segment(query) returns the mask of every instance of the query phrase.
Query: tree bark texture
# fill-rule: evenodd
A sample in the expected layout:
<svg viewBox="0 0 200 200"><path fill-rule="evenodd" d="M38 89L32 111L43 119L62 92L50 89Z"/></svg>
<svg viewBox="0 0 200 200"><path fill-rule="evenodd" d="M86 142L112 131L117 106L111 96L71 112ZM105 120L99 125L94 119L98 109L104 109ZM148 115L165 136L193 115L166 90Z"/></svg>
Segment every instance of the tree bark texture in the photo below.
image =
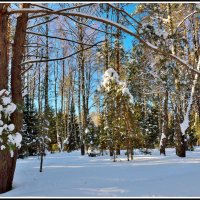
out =
<svg viewBox="0 0 200 200"><path fill-rule="evenodd" d="M17 22L16 29L14 37L14 44L12 48L12 52L11 75L11 86L12 100L17 106L16 111L12 114L11 118L12 122L15 126L15 132L20 132L22 125L22 118L23 120L22 109L23 102L22 95L22 88L21 69L20 65L23 59L24 47L26 36L26 30L28 18L28 14L20 14L17 18ZM8 87L8 36L9 38L8 29L9 24L8 21L8 16L6 15L5 4L0 5L0 52L1 56L0 63L0 69L1 73L0 78L0 89L4 88L7 89ZM17 155L17 150L14 150L14 155L12 158L9 151L0 152L0 193L6 192L12 189L12 184L16 165ZM30 4L23 4L23 8L28 8Z"/></svg>

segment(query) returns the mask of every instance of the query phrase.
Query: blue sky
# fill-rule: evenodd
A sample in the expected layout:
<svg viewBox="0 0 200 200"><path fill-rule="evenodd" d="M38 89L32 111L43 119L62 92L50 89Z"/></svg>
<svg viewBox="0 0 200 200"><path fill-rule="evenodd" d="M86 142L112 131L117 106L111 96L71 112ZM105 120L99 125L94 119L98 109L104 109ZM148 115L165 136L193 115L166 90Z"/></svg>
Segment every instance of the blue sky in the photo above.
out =
<svg viewBox="0 0 200 200"><path fill-rule="evenodd" d="M135 38L127 34L123 34L124 36L124 41L123 41L125 49L127 50L131 50L132 48L132 42L134 39ZM134 12L137 5L136 3L129 3L125 8L126 12L128 12L130 14ZM52 96L49 99L49 104L54 107L54 97ZM50 7L56 9L57 9L57 5L55 4L51 4ZM126 28L128 28L133 31L134 31L134 30L133 26L130 25ZM134 23L132 19L131 18L127 18L130 19L128 20ZM58 105L60 101L60 96L58 99ZM92 97L91 99L89 104L92 104ZM49 65L54 64L50 62ZM51 95L52 95L52 91L50 91ZM53 77L50 78L54 79ZM67 62L67 61L68 60L64 61ZM65 70L68 71L68 69ZM49 89L52 90L52 89L53 88ZM37 102L36 105L37 107ZM97 23L99 23L98 21Z"/></svg>
<svg viewBox="0 0 200 200"><path fill-rule="evenodd" d="M134 37L127 34L125 35L124 44L125 48L128 49L132 48L132 40L134 40ZM137 4L138 3L130 3L126 8L126 12L128 12L130 14L134 12L136 8ZM134 31L133 27L131 26L129 26L130 29ZM132 20L130 19L129 19L130 21Z"/></svg>

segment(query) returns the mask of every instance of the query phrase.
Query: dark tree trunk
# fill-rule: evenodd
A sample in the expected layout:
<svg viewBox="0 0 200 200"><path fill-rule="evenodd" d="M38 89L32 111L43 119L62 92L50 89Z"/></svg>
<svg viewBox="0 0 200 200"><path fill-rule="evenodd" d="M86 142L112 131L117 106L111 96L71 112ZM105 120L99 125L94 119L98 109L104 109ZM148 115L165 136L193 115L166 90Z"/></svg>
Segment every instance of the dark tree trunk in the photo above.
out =
<svg viewBox="0 0 200 200"><path fill-rule="evenodd" d="M79 71L80 75L79 78L81 78L81 87L80 85L82 100L82 113L81 117L82 119L82 133L81 150L81 155L85 155L85 151L87 147L86 148L85 139L85 131L87 127L87 118L86 101L85 84L85 60L83 51L84 47L81 43L79 46L79 50L82 50L79 55L79 59L78 60L79 64L80 72ZM78 25L78 33L79 41L82 42L83 42L84 37L84 33L83 28L81 25ZM79 17L79 21L82 22L82 21Z"/></svg>
<svg viewBox="0 0 200 200"><path fill-rule="evenodd" d="M176 144L176 155L180 157L185 157L186 155L186 151L184 137L182 134L180 126L180 106L179 108L180 102L179 104L180 100L180 96L178 96L177 99L177 104L175 110L176 110L175 113L175 128ZM179 90L176 92L180 94Z"/></svg>
<svg viewBox="0 0 200 200"><path fill-rule="evenodd" d="M108 29L108 24L106 24L105 27L106 32L105 39L105 64L104 71L106 71L109 67L108 68L109 64L109 60L108 45L109 41L108 40L108 33L107 35ZM109 18L109 7L110 6L106 5L106 16L108 20Z"/></svg>
<svg viewBox="0 0 200 200"><path fill-rule="evenodd" d="M9 41L9 24L8 20L7 9L8 5L4 4L0 4L0 90L4 89L8 89L8 65L9 55L8 51ZM12 183L16 164L16 160L17 156L16 151L14 153L14 157L11 158L10 153L9 151L0 151L0 194L8 191L12 189Z"/></svg>
<svg viewBox="0 0 200 200"><path fill-rule="evenodd" d="M80 134L81 146L81 155L82 155L86 154L84 152L83 137L82 128L81 111L81 72L80 65L79 63L78 74L78 108L79 124L79 132L81 135Z"/></svg>
<svg viewBox="0 0 200 200"><path fill-rule="evenodd" d="M182 144L177 146L176 149L176 155L180 157L186 157L186 152L185 143L183 139L181 139L182 143Z"/></svg>
<svg viewBox="0 0 200 200"><path fill-rule="evenodd" d="M120 155L120 144L117 144L116 149L116 155Z"/></svg>
<svg viewBox="0 0 200 200"><path fill-rule="evenodd" d="M11 72L11 86L12 100L17 106L17 110L12 114L11 118L12 122L15 126L15 132L20 132L22 127L23 121L22 107L23 103L22 92L21 65L20 65L22 61L23 57L25 40L26 38L26 30L28 18L28 14L21 14L17 19L16 32L15 30L14 44L12 50L12 60L11 67L12 65ZM12 189L12 184L15 170L17 155L17 149L16 151L15 149L13 158L9 158L9 152L6 156L6 165L8 166L7 171L7 177L8 175L7 184L7 189ZM23 8L29 8L29 4L23 4Z"/></svg>
<svg viewBox="0 0 200 200"><path fill-rule="evenodd" d="M110 146L110 156L113 156L114 155L114 151L113 146Z"/></svg>
<svg viewBox="0 0 200 200"><path fill-rule="evenodd" d="M81 145L81 155L85 155L85 147L83 142Z"/></svg>
<svg viewBox="0 0 200 200"><path fill-rule="evenodd" d="M0 4L0 90L3 89L8 89L8 46L9 42L8 38L8 20L7 9L5 8L5 4Z"/></svg>
<svg viewBox="0 0 200 200"><path fill-rule="evenodd" d="M64 118L65 120L64 113L64 89L65 73L65 60L63 60L62 63L62 80L61 95L61 115L62 113L61 119L62 129L60 137L61 150L63 150L63 143L64 131L65 133L64 128ZM63 50L63 57L65 53L64 50L63 48Z"/></svg>
<svg viewBox="0 0 200 200"><path fill-rule="evenodd" d="M166 156L166 151L165 151L165 147L166 145L165 144L166 144L166 138L165 138L162 140L162 143L164 145L160 146L160 156L162 154ZM165 145L165 146L164 146Z"/></svg>
<svg viewBox="0 0 200 200"><path fill-rule="evenodd" d="M17 19L16 32L15 30L14 44L12 50L12 56L13 54L11 66L12 64L11 73L11 86L12 98L13 102L17 105L17 109L13 114L11 117L13 124L14 122L15 127L15 131L17 132L21 131L23 121L23 107L22 88L22 84L21 73L22 69L20 65L23 59L25 41L26 39L26 30L28 18L28 14L21 14ZM23 8L29 8L29 4L23 4Z"/></svg>
<svg viewBox="0 0 200 200"><path fill-rule="evenodd" d="M180 83L179 76L180 74L179 69L175 68L174 67L173 74L174 72L175 82L176 95L175 104L175 127L176 145L176 155L180 157L185 157L186 155L184 138L183 138L180 127L181 106L181 102L180 97L181 97L180 90ZM171 5L169 2L167 5L168 18L170 30L170 33L173 34L174 32L174 26L172 18L171 9ZM175 44L172 44L172 54L175 55L176 55L176 53L177 49Z"/></svg>
<svg viewBox="0 0 200 200"><path fill-rule="evenodd" d="M167 144L168 132L168 94L167 87L165 92L164 107L164 112L163 123L162 132L163 132L165 136L166 137L162 139L162 145L160 147L160 154L162 154L166 155L165 149Z"/></svg>
<svg viewBox="0 0 200 200"><path fill-rule="evenodd" d="M12 189L12 185L14 174L15 169L16 165L17 154L15 150L14 155L15 156L11 158L10 153L11 152L2 152L1 150L0 155L0 162L1 160L0 167L0 194L8 191Z"/></svg>
<svg viewBox="0 0 200 200"><path fill-rule="evenodd" d="M131 152L131 160L133 160L134 151L133 146L131 143L131 149L130 147L131 151L130 154Z"/></svg>
<svg viewBox="0 0 200 200"><path fill-rule="evenodd" d="M41 158L40 163L40 172L42 172L43 162L43 160L44 152L42 148L42 152L40 154Z"/></svg>
<svg viewBox="0 0 200 200"><path fill-rule="evenodd" d="M127 161L129 161L129 152L130 154L129 150L129 146L127 146Z"/></svg>
<svg viewBox="0 0 200 200"><path fill-rule="evenodd" d="M81 112L81 80L80 82L81 78L81 74L80 65L79 66L79 70L78 68L79 73L78 88L78 105L79 121L79 131L81 135L80 137L81 141L81 155L85 155L85 153L83 141L83 134L82 127Z"/></svg>
<svg viewBox="0 0 200 200"><path fill-rule="evenodd" d="M48 95L49 91L49 65L47 60L45 70L45 84L44 82L45 86L45 117L47 117L48 113L48 97L49 93ZM48 34L48 22L46 25L46 45L45 43L46 47L45 45L46 51L46 58L49 59L49 47L48 36L47 38ZM48 17L44 18L47 20L50 18Z"/></svg>
<svg viewBox="0 0 200 200"><path fill-rule="evenodd" d="M117 33L116 36L117 42L115 47L116 61L116 70L119 76L120 76L120 67L121 69L120 62L120 41L119 43L120 37L120 29L117 29ZM120 108L119 97L117 97L116 100L116 106L117 104L116 111L117 113L115 114L120 113ZM117 142L118 144L116 146L116 155L120 155L120 142L121 144L120 138ZM117 19L116 22L119 23L119 11L115 11L117 12L116 14L117 16L116 15ZM119 139L120 137L120 135L119 128L116 132L116 133L118 136ZM118 9L120 4L118 2L117 7Z"/></svg>

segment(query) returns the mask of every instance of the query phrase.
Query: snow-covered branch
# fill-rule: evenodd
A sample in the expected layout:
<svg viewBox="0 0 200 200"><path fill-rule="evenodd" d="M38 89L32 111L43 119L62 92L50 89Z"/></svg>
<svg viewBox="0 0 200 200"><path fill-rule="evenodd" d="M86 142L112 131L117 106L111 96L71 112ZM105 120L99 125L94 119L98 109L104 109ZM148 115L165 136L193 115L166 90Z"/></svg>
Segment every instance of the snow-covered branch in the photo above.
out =
<svg viewBox="0 0 200 200"><path fill-rule="evenodd" d="M20 133L17 132L16 134L15 129L15 125L12 123L11 122L10 118L11 114L15 111L17 107L16 106L11 100L11 98L9 92L6 90L4 89L0 91L0 151L10 151L10 154L12 158L14 154L13 150L16 148L20 148L21 146L22 137Z"/></svg>
<svg viewBox="0 0 200 200"><path fill-rule="evenodd" d="M108 5L116 10L117 10L125 14L130 18L136 23L140 26L141 26L143 25L139 22L128 13L126 11L116 7L110 3L107 3L107 5Z"/></svg>
<svg viewBox="0 0 200 200"><path fill-rule="evenodd" d="M67 8L59 10L59 12L62 12L75 9L79 8L93 5L95 3L85 3L87 4L83 4L72 7ZM40 5L34 4L33 3L30 5L38 7L45 9L49 11L53 11L54 10ZM32 19L40 17L42 17L40 16L34 16L28 19ZM49 14L43 14L42 16L46 16Z"/></svg>
<svg viewBox="0 0 200 200"><path fill-rule="evenodd" d="M117 28L118 28L126 33L127 33L132 36L139 40L142 44L158 53L163 55L169 58L171 58L175 60L180 64L190 70L196 73L200 74L200 71L195 69L193 69L195 68L182 59L177 56L170 53L162 50L160 49L156 46L147 41L146 41L140 37L141 36L137 34L122 25L107 19L90 15L84 13L78 12L71 12L65 13L58 11L52 11L33 9L18 9L14 10L10 10L8 13L10 14L21 13L40 13L55 14L65 16L74 16L86 18L98 21L104 23L108 24Z"/></svg>
<svg viewBox="0 0 200 200"><path fill-rule="evenodd" d="M193 100L193 96L195 91L195 87L198 79L198 74L195 74L195 79L194 77L192 88L191 90L190 97L187 108L186 114L185 114L183 122L180 125L182 134L185 135L185 132L189 126L189 116ZM200 68L200 58L197 65L197 70L199 70Z"/></svg>
<svg viewBox="0 0 200 200"><path fill-rule="evenodd" d="M191 13L184 18L177 26L175 32L176 33L178 29L183 23L185 20L197 13L200 13L200 11L195 11Z"/></svg>

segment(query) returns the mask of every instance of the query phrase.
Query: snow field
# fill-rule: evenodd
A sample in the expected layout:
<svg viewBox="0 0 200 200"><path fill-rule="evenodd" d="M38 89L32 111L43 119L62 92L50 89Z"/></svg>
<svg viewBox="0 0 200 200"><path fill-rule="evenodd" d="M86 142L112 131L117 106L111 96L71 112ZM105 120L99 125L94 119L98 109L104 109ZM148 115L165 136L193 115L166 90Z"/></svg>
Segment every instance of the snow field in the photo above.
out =
<svg viewBox="0 0 200 200"><path fill-rule="evenodd" d="M44 159L43 172L39 173L39 166L40 160L36 157L29 157L25 159L18 159L16 169L14 180L13 190L0 195L0 197L199 197L200 195L199 185L200 175L200 147L196 147L194 152L187 152L187 158L180 158L175 155L175 149L166 149L166 156L159 155L159 151L156 149L152 150L152 155L141 155L139 151L135 150L134 160L128 162L123 151L117 159L117 162L113 162L109 155L95 157L81 156L79 151L68 153L64 152L51 154L49 152Z"/></svg>

